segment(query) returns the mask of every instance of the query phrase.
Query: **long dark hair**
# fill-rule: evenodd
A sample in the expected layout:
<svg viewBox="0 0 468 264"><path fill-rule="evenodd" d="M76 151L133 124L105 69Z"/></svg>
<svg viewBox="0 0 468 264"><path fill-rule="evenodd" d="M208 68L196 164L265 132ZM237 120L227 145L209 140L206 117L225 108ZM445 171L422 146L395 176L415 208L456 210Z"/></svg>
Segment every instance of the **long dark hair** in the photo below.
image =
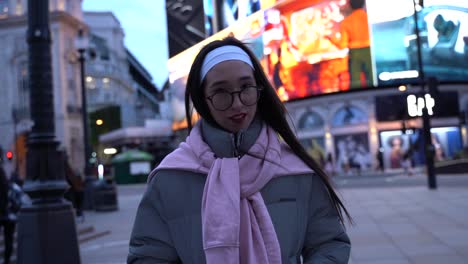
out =
<svg viewBox="0 0 468 264"><path fill-rule="evenodd" d="M263 120L279 134L290 147L296 155L308 165L321 179L325 185L332 200L333 204L339 215L341 221L344 222L343 211L346 215L348 220L352 223L352 218L335 191L327 175L316 162L308 155L306 151L300 143L289 125L286 119L287 110L277 95L275 89L273 88L264 72L261 65L249 48L242 42L232 37L229 37L222 40L213 41L202 48L196 57L190 70L187 82L185 96L185 107L189 134L192 128L192 109L190 104L190 100L200 116L212 125L219 127L212 116L206 103L203 84L200 79L200 72L204 59L209 52L219 47L229 45L233 45L242 49L249 55L254 67L254 75L258 86L263 88L260 100L258 101L257 112Z"/></svg>

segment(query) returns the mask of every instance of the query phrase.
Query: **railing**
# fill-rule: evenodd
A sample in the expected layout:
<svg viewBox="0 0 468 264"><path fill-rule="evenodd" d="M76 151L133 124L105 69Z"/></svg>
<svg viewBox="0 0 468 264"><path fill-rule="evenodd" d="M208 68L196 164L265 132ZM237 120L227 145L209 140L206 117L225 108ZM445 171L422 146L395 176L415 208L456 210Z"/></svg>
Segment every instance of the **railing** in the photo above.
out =
<svg viewBox="0 0 468 264"><path fill-rule="evenodd" d="M98 62L86 63L86 75L89 75L94 77L97 76L107 77L124 81L130 83L130 80L128 72L126 71L127 67L122 66L118 63L100 62L102 61Z"/></svg>

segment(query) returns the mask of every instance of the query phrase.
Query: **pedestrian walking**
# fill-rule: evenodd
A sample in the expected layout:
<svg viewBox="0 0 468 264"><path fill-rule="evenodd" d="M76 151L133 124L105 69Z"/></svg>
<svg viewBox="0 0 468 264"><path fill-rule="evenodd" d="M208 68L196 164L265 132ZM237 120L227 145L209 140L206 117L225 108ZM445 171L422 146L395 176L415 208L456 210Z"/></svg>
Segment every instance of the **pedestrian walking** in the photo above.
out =
<svg viewBox="0 0 468 264"><path fill-rule="evenodd" d="M17 215L22 205L28 201L25 194L19 186L15 183L7 178L6 173L3 166L3 152L0 147L0 226L3 230L4 238L4 249L3 264L9 264L13 250L15 228L16 228Z"/></svg>
<svg viewBox="0 0 468 264"><path fill-rule="evenodd" d="M350 251L350 242L343 223L349 215L323 170L306 152L289 126L285 116L286 110L252 51L237 39L229 37L222 40L213 41L204 47L195 58L188 77L186 89L186 113L189 135L174 152L170 153L149 176L147 188L138 209L130 241L128 263L294 263L300 263L302 258L305 263L348 263ZM201 118L193 126L190 99Z"/></svg>
<svg viewBox="0 0 468 264"><path fill-rule="evenodd" d="M333 158L331 153L328 153L327 156L325 164L324 169L328 176L334 176L335 172L334 165L335 167L334 163Z"/></svg>
<svg viewBox="0 0 468 264"><path fill-rule="evenodd" d="M80 173L73 169L73 167L71 166L69 157L65 149L62 149L63 153L65 162L65 178L70 187L66 191L64 195L66 199L71 202L75 210L75 214L78 222L84 222L83 206L84 194L84 183L83 178Z"/></svg>

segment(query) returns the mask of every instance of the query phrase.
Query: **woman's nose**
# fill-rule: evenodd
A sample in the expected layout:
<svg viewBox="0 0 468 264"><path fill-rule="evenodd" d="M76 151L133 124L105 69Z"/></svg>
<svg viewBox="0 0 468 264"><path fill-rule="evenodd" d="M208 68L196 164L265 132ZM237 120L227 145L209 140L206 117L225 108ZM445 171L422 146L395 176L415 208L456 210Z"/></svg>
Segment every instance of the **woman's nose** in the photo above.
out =
<svg viewBox="0 0 468 264"><path fill-rule="evenodd" d="M243 104L240 99L240 94L238 93L234 95L233 96L233 102L231 107L234 109L237 109L242 108Z"/></svg>

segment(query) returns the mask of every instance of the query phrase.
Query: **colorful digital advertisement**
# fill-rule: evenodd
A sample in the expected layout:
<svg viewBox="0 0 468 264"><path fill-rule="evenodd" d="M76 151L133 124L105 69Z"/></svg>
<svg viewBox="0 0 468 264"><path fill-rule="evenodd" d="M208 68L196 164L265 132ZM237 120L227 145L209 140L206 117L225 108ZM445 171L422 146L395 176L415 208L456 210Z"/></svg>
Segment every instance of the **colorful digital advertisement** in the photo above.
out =
<svg viewBox="0 0 468 264"><path fill-rule="evenodd" d="M375 86L370 44L369 27L364 2L352 6L347 0L318 1L292 1L282 2L274 7L265 11L265 25L263 35L265 47L264 61L265 69L282 100L291 100L326 93L330 93Z"/></svg>
<svg viewBox="0 0 468 264"><path fill-rule="evenodd" d="M230 35L249 43L262 64L266 73L282 101L299 99L324 94L416 83L423 70L425 77L434 76L441 82L468 82L468 7L468 0L424 0L424 7L415 7L412 0L383 1L379 0L323 0L246 1L224 0L221 5L226 28L202 42L170 59L168 65L170 82L176 96L182 96L185 89L185 82L191 62L202 46L214 39L220 39ZM213 16L212 6L208 5L204 7L208 19ZM418 47L415 26L417 20L421 45ZM184 119L177 114L185 110L175 110L176 123ZM422 59L421 68L418 59L418 50Z"/></svg>
<svg viewBox="0 0 468 264"><path fill-rule="evenodd" d="M336 158L335 170L340 173L349 173L355 171L359 172L371 168L373 163L374 158L369 149L368 133L358 133L360 134L338 135L334 137Z"/></svg>
<svg viewBox="0 0 468 264"><path fill-rule="evenodd" d="M403 134L398 130L380 132L380 141L383 152L384 168L389 169L397 169L402 168L404 159L410 160L412 166L419 166L425 164L424 145L424 140L421 129L416 129L412 134ZM435 128L431 128L431 142L434 147L435 152L434 161L442 161L448 159L452 159L462 148L462 142L460 129L456 127L439 127Z"/></svg>
<svg viewBox="0 0 468 264"><path fill-rule="evenodd" d="M424 7L414 14L413 0L382 1L378 0L367 0L367 8L371 32L371 48L379 86L394 85L416 82L421 69L426 77L432 76L438 78L442 82L464 82L468 81L468 28L468 0L424 0ZM419 68L418 57L418 47L415 23L416 17L419 30L420 42L419 48L422 60L422 69Z"/></svg>

